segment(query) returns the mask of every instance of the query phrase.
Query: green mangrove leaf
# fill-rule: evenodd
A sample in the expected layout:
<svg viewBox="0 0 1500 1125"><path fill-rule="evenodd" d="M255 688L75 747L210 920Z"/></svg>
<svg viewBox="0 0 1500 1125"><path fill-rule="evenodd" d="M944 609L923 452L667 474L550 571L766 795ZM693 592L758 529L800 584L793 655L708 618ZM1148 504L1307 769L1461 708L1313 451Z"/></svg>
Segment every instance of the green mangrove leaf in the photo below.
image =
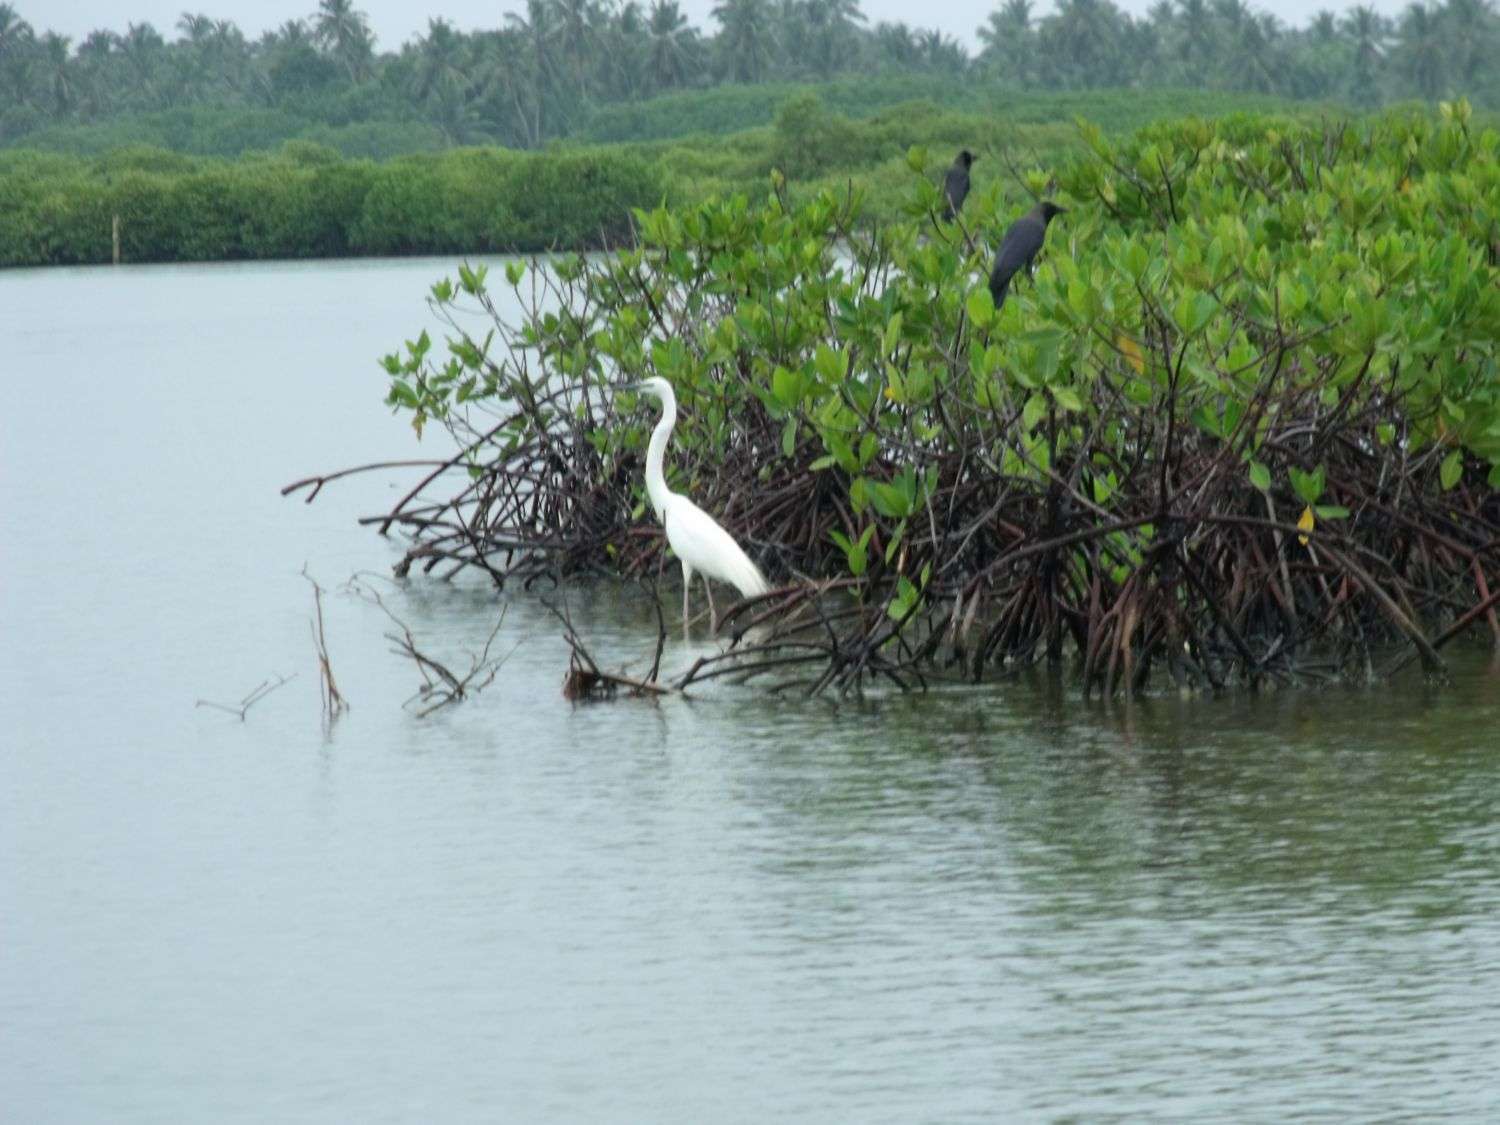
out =
<svg viewBox="0 0 1500 1125"><path fill-rule="evenodd" d="M1209 322L1217 307L1217 303L1210 294L1199 292L1190 292L1184 294L1178 301L1174 309L1174 320L1185 335L1192 336L1201 331Z"/></svg>
<svg viewBox="0 0 1500 1125"><path fill-rule="evenodd" d="M1288 467L1288 474L1295 493L1308 506L1316 504L1323 491L1325 481L1323 468L1321 464L1317 469L1310 473L1303 472L1295 467Z"/></svg>
<svg viewBox="0 0 1500 1125"><path fill-rule="evenodd" d="M1461 449L1454 449L1443 460L1440 467L1440 480L1443 491L1449 490L1457 484L1463 473L1463 454Z"/></svg>
<svg viewBox="0 0 1500 1125"><path fill-rule="evenodd" d="M908 526L908 520L902 519L892 534L884 553L885 564L890 565L894 558Z"/></svg>
<svg viewBox="0 0 1500 1125"><path fill-rule="evenodd" d="M1029 396L1023 408L1022 421L1024 428L1028 430L1033 430L1042 418L1046 417L1047 409L1046 397L1040 393L1035 393Z"/></svg>
<svg viewBox="0 0 1500 1125"><path fill-rule="evenodd" d="M1062 387L1049 388L1051 394L1061 408L1070 412L1077 412L1083 410L1084 404L1078 393L1070 388Z"/></svg>
<svg viewBox="0 0 1500 1125"><path fill-rule="evenodd" d="M988 327L994 319L995 313L994 301L987 287L979 286L971 291L966 301L966 311L971 322L980 329Z"/></svg>

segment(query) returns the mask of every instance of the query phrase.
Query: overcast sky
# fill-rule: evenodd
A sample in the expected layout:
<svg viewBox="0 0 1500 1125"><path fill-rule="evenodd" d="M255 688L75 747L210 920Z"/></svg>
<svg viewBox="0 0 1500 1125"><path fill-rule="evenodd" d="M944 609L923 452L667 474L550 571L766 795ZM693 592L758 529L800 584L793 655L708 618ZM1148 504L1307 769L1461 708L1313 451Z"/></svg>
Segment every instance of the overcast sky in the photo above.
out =
<svg viewBox="0 0 1500 1125"><path fill-rule="evenodd" d="M168 39L177 38L176 23L184 11L202 12L216 19L231 19L252 39L290 19L306 17L316 9L316 0L6 0L39 31L54 30L77 40L98 27L121 32L129 22L149 21ZM441 16L463 30L500 27L505 12L523 10L523 0L365 0L354 5L368 14L381 51L393 50L412 37L425 31L428 16ZM938 28L972 47L976 29L1001 0L941 0L917 6L906 0L863 0L862 8L871 22L904 20L913 25ZM1251 9L1270 11L1288 23L1301 24L1319 7L1342 11L1354 5L1355 0L1250 0ZM708 15L716 0L678 0L694 25L712 31ZM1370 0L1377 10L1391 15L1404 7L1407 0ZM1152 0L1115 0L1126 10L1137 15L1145 13ZM1051 0L1037 0L1040 15L1052 10Z"/></svg>

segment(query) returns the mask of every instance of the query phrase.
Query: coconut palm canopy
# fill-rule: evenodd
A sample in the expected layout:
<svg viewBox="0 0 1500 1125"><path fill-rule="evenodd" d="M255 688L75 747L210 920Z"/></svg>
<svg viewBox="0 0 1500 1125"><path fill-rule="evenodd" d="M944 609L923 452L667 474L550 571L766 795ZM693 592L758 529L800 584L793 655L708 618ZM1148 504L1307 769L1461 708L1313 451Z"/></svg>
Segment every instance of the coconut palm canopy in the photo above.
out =
<svg viewBox="0 0 1500 1125"><path fill-rule="evenodd" d="M1110 0L1063 0L1045 9L1029 0L1002 0L977 30L975 51L937 30L868 19L857 0L715 0L705 26L694 26L677 0L524 0L489 29L465 32L434 15L423 32L401 45L377 43L367 15L350 0L319 0L313 10L255 38L212 14L185 12L171 28L133 20L74 39L48 29L42 8L0 2L0 143L12 144L47 127L105 124L131 115L199 107L285 114L332 125L366 122L421 122L448 144L489 142L529 148L580 132L601 108L719 84L818 81L844 75L935 76L996 89L1072 90L1105 87L1199 87L1373 105L1394 100L1466 96L1479 105L1500 105L1500 20L1492 0L1414 3L1391 19L1364 5L1323 13L1297 28L1238 0L1161 0L1142 16L1132 16Z"/></svg>

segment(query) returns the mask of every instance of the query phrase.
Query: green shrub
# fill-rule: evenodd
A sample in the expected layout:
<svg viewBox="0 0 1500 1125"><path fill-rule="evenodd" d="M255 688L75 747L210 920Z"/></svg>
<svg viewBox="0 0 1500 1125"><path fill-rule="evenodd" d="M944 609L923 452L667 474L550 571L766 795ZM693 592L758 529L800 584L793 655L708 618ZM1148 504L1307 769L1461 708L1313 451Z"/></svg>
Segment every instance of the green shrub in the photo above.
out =
<svg viewBox="0 0 1500 1125"><path fill-rule="evenodd" d="M439 552L499 577L555 570L652 572L667 548L658 534L641 535L640 463L654 420L619 384L653 374L669 381L684 404L667 469L740 539L795 579L837 579L869 611L825 616L829 678L884 658L979 676L986 664L1072 658L1086 686L1110 693L1143 689L1155 664L1165 679L1213 688L1334 666L1366 680L1381 642L1408 643L1430 673L1442 670L1437 648L1482 614L1488 595L1473 561L1493 551L1500 435L1500 134L1477 126L1461 102L1436 119L1399 114L1355 122L1174 120L1118 142L1085 128L1086 151L1049 169L1022 170L1026 193L1054 188L1068 212L1052 224L1036 267L996 303L985 280L1001 218L997 180L969 218L991 231L972 245L929 217L941 203L932 165L915 152L905 175L905 220L857 230L861 193L792 191L641 213L637 244L616 254L560 256L548 264L548 299L534 299L522 269L460 275L429 290L451 333L441 349L425 334L386 360L390 405L448 423L478 403L507 425L482 442L455 424L466 462L446 508L428 495L389 514L417 538L403 567ZM806 585L796 593L776 676L807 653ZM475 496L522 495L476 537L466 531ZM508 293L505 322L486 322L486 289ZM555 457L568 474L534 472Z"/></svg>
<svg viewBox="0 0 1500 1125"><path fill-rule="evenodd" d="M828 112L816 94L806 93L786 102L777 113L771 155L771 162L790 178L811 178L835 167L856 167L865 162L866 148L859 143L859 135L847 118Z"/></svg>
<svg viewBox="0 0 1500 1125"><path fill-rule="evenodd" d="M666 192L662 175L638 156L616 149L575 152L558 152L529 156L512 169L505 183L503 197L493 215L496 242L500 248L518 251L583 247L622 243L631 235L631 208L656 206Z"/></svg>
<svg viewBox="0 0 1500 1125"><path fill-rule="evenodd" d="M415 121L377 121L336 125L318 124L310 127L302 133L303 139L335 148L346 157L387 160L404 155L427 152L434 153L444 150L449 145L445 136L437 126Z"/></svg>
<svg viewBox="0 0 1500 1125"><path fill-rule="evenodd" d="M436 252L456 250L446 217L445 179L435 162L406 159L379 167L374 174L362 204L360 216L352 232L352 244L360 253L401 254L421 251Z"/></svg>

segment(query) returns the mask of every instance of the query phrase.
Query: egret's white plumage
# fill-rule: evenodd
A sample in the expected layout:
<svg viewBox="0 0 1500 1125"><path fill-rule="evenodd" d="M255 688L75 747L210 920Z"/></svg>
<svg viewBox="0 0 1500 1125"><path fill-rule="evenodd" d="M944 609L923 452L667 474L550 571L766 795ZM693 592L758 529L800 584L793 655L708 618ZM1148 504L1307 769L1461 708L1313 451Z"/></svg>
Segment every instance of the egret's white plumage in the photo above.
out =
<svg viewBox="0 0 1500 1125"><path fill-rule="evenodd" d="M731 584L746 598L765 594L771 588L757 566L719 524L685 495L672 492L667 485L663 470L664 452L676 422L676 399L671 384L662 377L651 377L636 385L636 389L656 397L662 404L662 415L651 436L646 463L646 486L651 505L663 523L668 543L681 562L684 587L684 625L688 618L689 592L694 573L702 574L709 599L712 627L717 628L709 580L714 579Z"/></svg>

